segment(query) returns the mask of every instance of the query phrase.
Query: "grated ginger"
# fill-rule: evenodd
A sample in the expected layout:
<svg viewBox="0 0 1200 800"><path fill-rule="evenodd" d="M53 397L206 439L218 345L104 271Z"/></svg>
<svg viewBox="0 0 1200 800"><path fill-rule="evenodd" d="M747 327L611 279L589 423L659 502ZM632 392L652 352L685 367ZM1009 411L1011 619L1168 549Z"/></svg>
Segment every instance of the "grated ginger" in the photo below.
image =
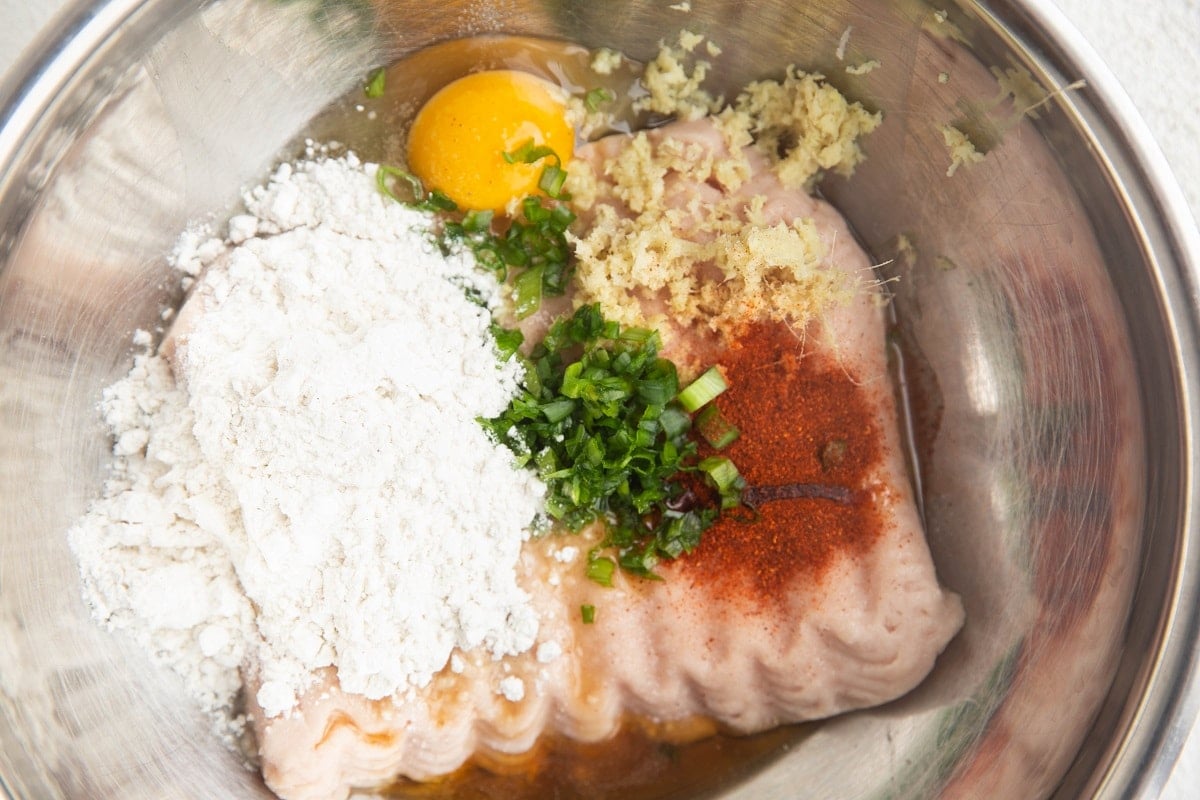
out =
<svg viewBox="0 0 1200 800"><path fill-rule="evenodd" d="M650 111L688 121L699 119L716 111L723 105L723 100L714 96L702 87L711 67L710 62L693 58L693 53L704 40L704 36L685 30L680 32L676 46L660 42L657 57L646 65L642 81L647 94L635 101L633 111Z"/></svg>
<svg viewBox="0 0 1200 800"><path fill-rule="evenodd" d="M701 86L711 66L693 55L705 37L684 30L673 47L661 42L656 59L647 65L641 81L647 93L634 107L691 121L708 116L725 147L643 132L631 136L597 176L583 160L573 163L567 184L574 206L589 217L571 236L576 258L576 304L600 302L606 315L624 324L660 326L665 319L682 325L703 324L724 333L750 321L768 319L802 325L834 305L848 302L864 285L860 279L826 267L827 250L811 220L772 223L763 212L765 198L734 194L753 176L752 160L773 172L785 189L810 191L827 169L849 175L864 157L857 140L880 125L882 116L849 101L821 75L789 67L783 79L752 82L727 107ZM721 50L710 42L706 52L715 57ZM631 296L650 301L630 304Z"/></svg>
<svg viewBox="0 0 1200 800"><path fill-rule="evenodd" d="M859 76L867 74L883 66L878 59L870 59L859 64L846 66L845 70L849 75Z"/></svg>
<svg viewBox="0 0 1200 800"><path fill-rule="evenodd" d="M593 53L590 66L592 70L599 75L607 76L612 74L619 68L625 58L621 52L607 48L600 48Z"/></svg>
<svg viewBox="0 0 1200 800"><path fill-rule="evenodd" d="M745 198L729 194L749 175L749 160L713 151L702 145L666 137L654 140L644 132L634 135L618 155L607 164L604 182L584 164L574 164L568 184L577 207L591 211L587 226L572 238L577 260L576 303L600 302L606 315L625 324L659 326L664 319L685 325L706 324L714 331L729 332L757 318L805 323L836 303L848 302L860 288L848 275L822 266L828 252L811 220L769 223L763 214L764 197ZM662 302L657 318L648 318L644 303L629 303L631 296ZM718 197L692 189L712 183L722 189Z"/></svg>
<svg viewBox="0 0 1200 800"><path fill-rule="evenodd" d="M633 104L634 111L652 111L689 122L714 114L731 152L753 143L772 160L776 173L787 188L810 191L823 171L831 170L848 176L864 158L858 140L878 127L883 115L867 111L859 102L851 102L819 73L806 73L790 65L782 81L766 80L751 82L728 107L701 86L711 70L710 62L694 60L692 54L706 38L684 29L673 46L660 42L658 56L645 67L641 83L648 94ZM874 59L846 71L862 74L880 66ZM710 54L719 54L721 49L708 41Z"/></svg>
<svg viewBox="0 0 1200 800"><path fill-rule="evenodd" d="M946 177L951 177L956 173L960 166L974 164L983 161L985 155L979 152L975 145L967 135L956 126L947 124L941 128L944 142L950 152L951 162L946 172Z"/></svg>
<svg viewBox="0 0 1200 800"><path fill-rule="evenodd" d="M823 171L830 170L849 176L864 157L858 142L861 137L875 130L883 120L881 114L868 112L860 103L849 101L819 73L804 73L793 66L788 69L783 81L759 81L749 84L730 108L719 114L718 123L730 147L735 148L753 142L774 164L774 170L786 188L810 191Z"/></svg>

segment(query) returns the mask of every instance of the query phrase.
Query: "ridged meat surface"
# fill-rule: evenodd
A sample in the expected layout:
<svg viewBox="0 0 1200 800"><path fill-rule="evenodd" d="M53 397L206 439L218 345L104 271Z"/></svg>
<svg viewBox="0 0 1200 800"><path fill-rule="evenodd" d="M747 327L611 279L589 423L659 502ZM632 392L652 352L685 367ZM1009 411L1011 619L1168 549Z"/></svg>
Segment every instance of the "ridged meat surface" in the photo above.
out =
<svg viewBox="0 0 1200 800"><path fill-rule="evenodd" d="M611 589L586 579L583 560L599 533L548 536L526 543L519 576L541 618L538 648L500 663L478 653L463 653L458 673L447 667L429 686L406 697L375 702L341 693L332 674L305 696L292 716L267 720L252 709L266 781L286 800L344 798L353 787L375 787L401 776L424 780L451 772L473 757L489 762L518 760L547 732L593 742L612 736L628 714L662 723L665 736L684 740L718 729L744 734L884 703L915 688L962 624L961 602L938 583L917 513L901 443L885 350L883 309L874 294L867 292L796 335L766 336L776 349L764 367L778 370L780 392L819 380L834 387L833 402L858 408L861 424L844 436L871 460L856 471L851 503L830 512L829 499L796 500L788 514L842 514L818 562L806 563L813 548L754 540L754 529L718 525L696 552L660 569L664 581L649 581L617 574ZM754 172L738 196L765 196L768 221L814 220L828 249L827 268L869 274L870 264L839 215L821 200L783 189L753 155ZM794 442L818 441L830 432L815 429L804 404L782 396L774 407L794 417L796 436L777 443L780 462L818 458ZM735 373L739 347L720 353L709 335L691 340L679 329L667 338L670 357L686 362L728 361ZM682 137L720 151L721 137L705 122L658 129L651 137ZM627 141L619 136L590 146L578 155L600 164ZM519 677L525 695L516 701L499 694L501 679ZM582 605L596 607L594 624L581 622ZM713 192L712 186L681 186L682 191ZM743 440L754 432L753 420L745 421ZM766 478L743 470L750 485ZM848 530L865 519L872 530ZM548 313L527 324L544 326Z"/></svg>

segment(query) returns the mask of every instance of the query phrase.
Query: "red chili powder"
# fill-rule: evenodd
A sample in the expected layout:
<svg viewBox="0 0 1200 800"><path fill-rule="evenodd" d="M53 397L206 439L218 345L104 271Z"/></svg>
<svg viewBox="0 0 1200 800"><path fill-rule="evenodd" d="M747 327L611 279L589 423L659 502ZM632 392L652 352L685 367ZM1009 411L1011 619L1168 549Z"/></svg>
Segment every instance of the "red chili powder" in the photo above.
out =
<svg viewBox="0 0 1200 800"><path fill-rule="evenodd" d="M865 390L833 358L805 352L796 335L783 324L761 324L750 327L730 348L720 362L730 388L715 401L725 419L740 428L740 438L722 452L736 464L748 487L769 487L803 483L850 489L848 504L822 498L781 499L759 504L756 515L741 510L725 514L705 533L698 550L676 562L683 576L727 599L782 600L798 580L810 585L818 581L837 557L867 551L881 533L882 523L873 493L864 490L867 472L881 460L881 433Z"/></svg>

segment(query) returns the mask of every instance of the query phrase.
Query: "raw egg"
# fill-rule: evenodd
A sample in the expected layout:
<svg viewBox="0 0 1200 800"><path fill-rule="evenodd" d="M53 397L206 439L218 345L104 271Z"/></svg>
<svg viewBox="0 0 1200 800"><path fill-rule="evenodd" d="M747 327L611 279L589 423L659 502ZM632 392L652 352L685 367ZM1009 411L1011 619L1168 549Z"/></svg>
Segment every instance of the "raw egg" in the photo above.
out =
<svg viewBox="0 0 1200 800"><path fill-rule="evenodd" d="M411 125L408 140L408 167L427 187L445 193L461 207L469 209L503 211L510 202L538 193L538 182L547 159L531 163L508 163L503 154L515 152L531 141L535 147L549 146L565 165L573 154L575 132L567 120L564 92L557 86L528 73L513 70L494 70L469 74L443 87L422 107Z"/></svg>

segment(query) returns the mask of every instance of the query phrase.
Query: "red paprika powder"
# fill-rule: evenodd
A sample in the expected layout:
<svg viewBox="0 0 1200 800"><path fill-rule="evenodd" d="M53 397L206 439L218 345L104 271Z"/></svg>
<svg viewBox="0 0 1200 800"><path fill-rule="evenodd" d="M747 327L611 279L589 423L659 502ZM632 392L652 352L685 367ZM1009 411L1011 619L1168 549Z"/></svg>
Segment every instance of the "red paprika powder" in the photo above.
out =
<svg viewBox="0 0 1200 800"><path fill-rule="evenodd" d="M822 354L804 353L802 341L784 324L764 323L751 326L735 341L720 362L730 388L715 401L725 419L739 428L742 435L721 453L734 461L750 491L744 496L775 497L758 504L756 510L740 509L722 515L706 533L696 551L676 563L684 577L726 599L747 599L759 603L783 599L796 582L817 583L835 559L867 551L880 535L882 522L876 500L867 487L867 476L882 458L881 432L867 392L839 362ZM820 489L818 497L790 496L805 493L783 489L798 484Z"/></svg>

